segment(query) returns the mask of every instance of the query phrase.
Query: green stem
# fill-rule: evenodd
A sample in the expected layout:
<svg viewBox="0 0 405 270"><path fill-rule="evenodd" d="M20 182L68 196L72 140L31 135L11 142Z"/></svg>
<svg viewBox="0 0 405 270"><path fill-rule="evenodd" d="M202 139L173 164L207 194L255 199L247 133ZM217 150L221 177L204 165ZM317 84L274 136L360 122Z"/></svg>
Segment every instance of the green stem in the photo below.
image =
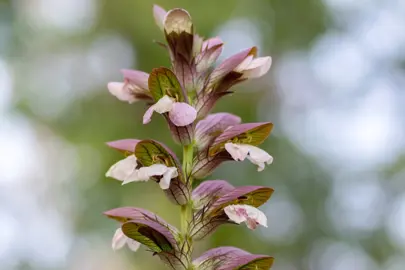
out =
<svg viewBox="0 0 405 270"><path fill-rule="evenodd" d="M191 144L183 147L183 170L186 177L186 178L190 175L192 166L193 154L193 144ZM192 179L189 179L189 181L190 187L192 183Z"/></svg>
<svg viewBox="0 0 405 270"><path fill-rule="evenodd" d="M184 242L189 242L184 246L188 247L187 254L189 255L187 259L188 261L189 267L191 267L191 254L193 249L193 245L191 237L189 235L189 225L193 217L192 204L190 200L187 204L181 206L181 228L182 238ZM191 191L192 189L192 180L193 180L190 176L192 167L193 155L193 144L183 146L183 172L187 180L188 178L188 186Z"/></svg>
<svg viewBox="0 0 405 270"><path fill-rule="evenodd" d="M181 234L182 232L183 236L186 236L188 232L188 222L190 221L191 217L191 208L189 207L189 203L188 203L185 205L181 206Z"/></svg>

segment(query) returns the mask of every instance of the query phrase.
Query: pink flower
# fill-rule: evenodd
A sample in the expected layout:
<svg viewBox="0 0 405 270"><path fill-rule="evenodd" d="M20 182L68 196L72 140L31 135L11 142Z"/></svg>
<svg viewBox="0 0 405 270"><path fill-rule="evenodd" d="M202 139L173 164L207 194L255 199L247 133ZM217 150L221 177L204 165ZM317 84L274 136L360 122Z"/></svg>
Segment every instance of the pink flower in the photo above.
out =
<svg viewBox="0 0 405 270"><path fill-rule="evenodd" d="M124 74L124 82L111 82L107 84L109 92L120 100L130 103L133 103L139 100L151 100L151 96L148 89L148 82L149 74L141 71L133 70L124 70L120 71Z"/></svg>
<svg viewBox="0 0 405 270"><path fill-rule="evenodd" d="M242 77L247 79L252 78L258 78L266 74L270 68L271 67L272 59L270 56L254 58L254 55L250 55L244 59L243 62L238 65L234 70L235 71L243 74Z"/></svg>
<svg viewBox="0 0 405 270"><path fill-rule="evenodd" d="M262 212L258 209L252 206L248 205L230 205L226 207L225 206L224 210L226 214L229 218L231 220L238 224L245 222L248 228L253 230L258 226L256 225L261 225L265 227L267 227L267 218L263 212Z"/></svg>
<svg viewBox="0 0 405 270"><path fill-rule="evenodd" d="M175 99L169 97L169 96L165 95L160 99L146 111L143 117L143 123L145 124L150 123L153 112L156 112L160 114L167 113L168 111L170 120L177 126L186 126L194 122L197 116L196 110L190 105L186 103L182 102L176 102Z"/></svg>
<svg viewBox="0 0 405 270"><path fill-rule="evenodd" d="M209 88L222 80L232 73L236 73L240 76L235 76L229 80L233 81L226 80L225 86L221 85L221 82L217 87L216 85L217 90L225 91L224 87L228 88L236 83L245 80L243 79L257 78L261 77L267 73L271 66L272 60L270 56L262 57L255 58L257 53L257 47L251 47L240 52L226 59L214 69L210 76L210 84Z"/></svg>

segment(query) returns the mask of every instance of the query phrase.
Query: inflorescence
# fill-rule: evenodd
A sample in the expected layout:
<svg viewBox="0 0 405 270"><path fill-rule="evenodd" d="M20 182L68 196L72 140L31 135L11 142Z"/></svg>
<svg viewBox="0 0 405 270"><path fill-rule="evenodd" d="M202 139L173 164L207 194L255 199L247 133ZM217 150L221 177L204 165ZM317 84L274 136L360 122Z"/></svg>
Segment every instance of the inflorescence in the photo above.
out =
<svg viewBox="0 0 405 270"><path fill-rule="evenodd" d="M152 212L140 208L124 207L106 211L105 215L119 222L120 226L114 234L112 246L115 251L126 245L135 252L141 245L145 246L166 263L170 269L201 270L268 269L273 265L273 258L266 255L255 255L234 247L220 247L209 250L196 259L192 259L193 243L206 237L222 224L238 224L245 223L248 228L253 230L259 225L267 227L267 217L257 208L268 200L273 192L272 188L260 186L247 186L235 187L225 180L204 180L217 167L223 162L248 160L257 166L257 171L261 171L274 160L268 153L258 147L269 135L273 127L272 123L241 123L240 117L226 112L209 114L218 99L232 93L231 87L248 79L260 77L267 73L271 65L271 57L256 57L257 47L248 48L228 58L217 66L213 67L223 48L223 43L219 37L210 38L206 40L194 33L192 21L188 12L183 9L173 9L167 12L159 6L154 6L154 16L157 24L163 32L167 43L162 45L167 49L171 60L171 68L161 67L153 69L150 74L135 70L122 70L124 82L109 82L108 87L110 93L122 101L130 103L145 101L148 107L143 117L143 124L151 122L153 113L161 114L166 120L174 140L183 146L183 159L181 164L175 154L166 145L154 140L125 139L107 143L110 147L122 152L126 158L119 161L108 170L106 176L119 180L124 184L140 181L156 181L171 202L181 206L181 230L177 229ZM193 182L202 182L193 190Z"/></svg>

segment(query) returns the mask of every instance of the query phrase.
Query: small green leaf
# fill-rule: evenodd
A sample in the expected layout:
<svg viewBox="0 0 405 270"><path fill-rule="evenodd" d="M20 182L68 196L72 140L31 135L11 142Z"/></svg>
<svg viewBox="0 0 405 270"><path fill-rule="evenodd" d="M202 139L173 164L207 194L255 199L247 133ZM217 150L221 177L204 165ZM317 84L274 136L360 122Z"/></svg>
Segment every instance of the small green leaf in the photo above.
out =
<svg viewBox="0 0 405 270"><path fill-rule="evenodd" d="M161 68L156 68L152 70L149 77L148 84L149 90L153 97L156 102L165 95L174 98L181 103L184 99L181 86L175 74L169 69L164 67L159 67Z"/></svg>

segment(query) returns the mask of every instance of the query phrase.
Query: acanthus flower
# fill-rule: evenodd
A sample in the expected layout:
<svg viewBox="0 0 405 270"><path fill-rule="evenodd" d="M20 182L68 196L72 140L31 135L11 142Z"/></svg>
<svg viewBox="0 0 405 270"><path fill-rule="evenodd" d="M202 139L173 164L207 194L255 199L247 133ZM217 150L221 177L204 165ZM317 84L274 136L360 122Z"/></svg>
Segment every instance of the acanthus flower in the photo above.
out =
<svg viewBox="0 0 405 270"><path fill-rule="evenodd" d="M257 47L251 47L240 52L224 60L218 67L214 69L210 76L210 87L206 90L211 91L224 91L236 83L241 81L245 79L258 78L266 74L271 66L272 60L270 56L262 57L256 57L257 53Z"/></svg>
<svg viewBox="0 0 405 270"><path fill-rule="evenodd" d="M244 221L250 222L249 228L253 228L257 221L260 224L268 226L266 217L258 213L256 208L265 203L272 195L274 189L260 186L245 186L233 188L230 184L223 180L212 180L203 183L193 191L192 197L194 206L196 210L191 227L191 235L198 240L203 238L214 231L219 226L223 224L238 224ZM229 208L230 205L240 205L247 210L246 215L236 217L232 214L233 208ZM236 214L244 214L241 210ZM252 209L247 209L245 206L252 207Z"/></svg>
<svg viewBox="0 0 405 270"><path fill-rule="evenodd" d="M156 112L160 114L169 113L169 117L173 124L177 126L186 126L194 122L197 116L197 112L193 107L186 103L182 102L176 102L175 99L169 97L169 96L165 95L160 99L146 111L143 117L143 124L150 123L153 112Z"/></svg>
<svg viewBox="0 0 405 270"><path fill-rule="evenodd" d="M233 93L229 89L236 84L249 79L258 78L266 74L270 68L272 60L269 56L256 58L257 52L257 47L251 47L240 52L226 59L215 68L211 73L205 86L199 91L197 96L196 107L199 117L203 117L210 111L220 97ZM218 52L222 45L215 51Z"/></svg>
<svg viewBox="0 0 405 270"><path fill-rule="evenodd" d="M124 139L107 143L107 145L125 154L129 154L124 159L119 161L115 164L107 171L106 176L111 177L123 182L123 184L136 181L148 181L152 179L158 182L160 186L167 194L170 198L180 204L186 203L188 193L187 188L184 182L184 177L181 172L181 168L176 156L164 145L152 140ZM178 194L174 199L173 194Z"/></svg>
<svg viewBox="0 0 405 270"><path fill-rule="evenodd" d="M148 85L151 93L156 103L150 106L148 110L145 113L143 119L143 123L146 124L150 122L153 112L156 112L160 114L168 113L170 121L175 125L180 127L189 125L189 124L193 123L197 116L195 108L188 104L188 96L184 92L182 87L175 74L170 70L164 67L153 69L148 80Z"/></svg>
<svg viewBox="0 0 405 270"><path fill-rule="evenodd" d="M256 229L257 225L261 225L265 227L267 227L267 218L263 212L262 212L258 209L252 206L248 205L229 205L224 208L224 211L229 218L229 219L238 224L245 222L248 228L254 230L252 229Z"/></svg>
<svg viewBox="0 0 405 270"><path fill-rule="evenodd" d="M262 171L266 164L270 164L273 159L268 153L255 146L260 145L269 135L273 127L273 123L253 123L237 124L239 120L226 114L226 117L222 116L222 120L217 124L214 117L210 123L214 124L211 128L205 120L200 121L197 125L197 134L200 134L197 138L197 143L204 145L209 141L209 146L198 153L194 160L193 176L197 178L203 178L210 174L217 167L223 162L231 160L240 161L247 159L258 166L258 171ZM204 130L210 131L215 130L219 133L212 132L208 134ZM224 125L227 128L223 129Z"/></svg>
<svg viewBox="0 0 405 270"><path fill-rule="evenodd" d="M116 250L123 247L126 243L134 252L141 244L146 246L156 254L172 268L170 269L178 269L185 264L184 261L185 254L179 250L178 242L179 233L176 228L157 215L147 210L141 208L127 207L122 207L109 210L104 213L106 216L119 222L122 226L116 232L113 239L113 249Z"/></svg>
<svg viewBox="0 0 405 270"><path fill-rule="evenodd" d="M139 100L151 101L152 97L148 89L148 82L149 74L141 71L133 70L127 70L125 69L120 71L124 74L124 82L112 82L108 83L108 88L109 92L120 100L127 102L131 104Z"/></svg>
<svg viewBox="0 0 405 270"><path fill-rule="evenodd" d="M231 155L234 160L238 161L242 161L246 158L254 164L258 166L258 172L263 171L265 167L265 164L270 165L273 161L273 157L271 156L265 151L255 146L247 144L243 144L233 143L230 142L225 144L225 148L227 152Z"/></svg>
<svg viewBox="0 0 405 270"><path fill-rule="evenodd" d="M258 78L266 74L270 68L271 67L272 59L270 56L254 58L254 55L251 54L243 60L243 62L238 65L234 70L235 72L242 73L242 78L250 79L251 78Z"/></svg>
<svg viewBox="0 0 405 270"><path fill-rule="evenodd" d="M160 187L163 189L168 189L170 186L170 180L178 176L177 167L168 167L162 164L154 164L150 166L137 168L138 165L136 155L131 155L120 161L115 164L107 171L106 176L114 178L120 181L123 181L122 185L132 182L145 181L149 181L151 177L158 176L163 176L159 182Z"/></svg>

